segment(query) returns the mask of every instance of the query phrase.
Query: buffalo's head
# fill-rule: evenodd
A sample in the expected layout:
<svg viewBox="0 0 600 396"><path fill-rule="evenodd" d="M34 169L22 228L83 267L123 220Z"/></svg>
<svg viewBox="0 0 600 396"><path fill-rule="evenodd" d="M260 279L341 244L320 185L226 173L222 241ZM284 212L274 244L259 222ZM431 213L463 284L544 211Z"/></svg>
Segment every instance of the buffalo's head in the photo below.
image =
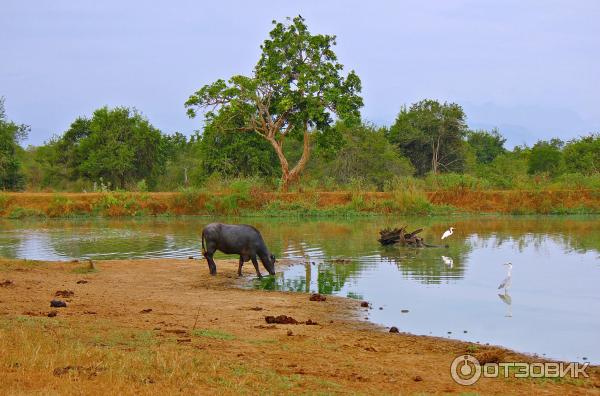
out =
<svg viewBox="0 0 600 396"><path fill-rule="evenodd" d="M268 260L264 261L263 262L264 267L266 268L270 275L275 275L275 263L276 259L274 255L273 254L269 254L271 255L268 255Z"/></svg>

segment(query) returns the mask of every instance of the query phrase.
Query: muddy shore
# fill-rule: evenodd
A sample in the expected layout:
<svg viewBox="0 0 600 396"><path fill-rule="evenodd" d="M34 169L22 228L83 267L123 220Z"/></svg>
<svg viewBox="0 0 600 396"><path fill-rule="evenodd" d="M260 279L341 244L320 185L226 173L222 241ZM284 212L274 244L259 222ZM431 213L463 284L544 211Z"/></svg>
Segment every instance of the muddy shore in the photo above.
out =
<svg viewBox="0 0 600 396"><path fill-rule="evenodd" d="M532 357L497 347L402 333L402 324L398 322L399 334L360 320L364 310L359 301L327 296L325 301L311 301L308 294L260 291L239 288L244 280L237 277L237 260L222 260L217 263L219 274L210 277L205 263L197 260L98 260L90 270L87 263L43 262L0 259L0 394L40 393L47 394L172 394L302 393L315 394L436 394L453 393L510 394L600 394L600 370L596 367L589 369L589 379L482 379L469 388L456 384L449 375L452 359L469 352L485 361L533 361ZM267 323L265 316L291 316L298 324ZM50 300L65 301L68 307L51 309ZM245 274L251 274L252 268L245 265Z"/></svg>

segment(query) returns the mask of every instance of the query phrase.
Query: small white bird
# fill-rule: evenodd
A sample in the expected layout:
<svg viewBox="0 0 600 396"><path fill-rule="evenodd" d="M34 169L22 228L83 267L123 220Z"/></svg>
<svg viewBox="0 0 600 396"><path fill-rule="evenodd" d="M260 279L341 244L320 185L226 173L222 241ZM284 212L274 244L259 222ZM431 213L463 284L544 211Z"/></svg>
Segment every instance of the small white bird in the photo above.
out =
<svg viewBox="0 0 600 396"><path fill-rule="evenodd" d="M448 257L443 255L441 256L443 263L449 267L449 268L453 268L453 259L450 257Z"/></svg>
<svg viewBox="0 0 600 396"><path fill-rule="evenodd" d="M445 231L442 236L441 238L442 240L452 235L454 230L454 228L452 227L450 227L449 230Z"/></svg>
<svg viewBox="0 0 600 396"><path fill-rule="evenodd" d="M498 289L505 289L505 293L507 289L510 288L511 284L512 275L511 274L512 267L512 263L509 262L504 264L504 266L505 264L508 268L507 276L499 286Z"/></svg>

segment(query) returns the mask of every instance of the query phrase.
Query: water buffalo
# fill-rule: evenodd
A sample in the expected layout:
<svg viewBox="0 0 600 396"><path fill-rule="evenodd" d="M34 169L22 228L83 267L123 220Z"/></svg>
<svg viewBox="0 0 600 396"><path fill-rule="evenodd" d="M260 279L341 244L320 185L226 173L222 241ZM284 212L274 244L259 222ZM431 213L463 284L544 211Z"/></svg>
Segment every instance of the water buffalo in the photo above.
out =
<svg viewBox="0 0 600 396"><path fill-rule="evenodd" d="M258 277L262 278L257 261L257 256L259 257L264 267L271 275L275 275L275 256L270 253L259 231L255 228L249 225L233 225L218 223L211 223L204 227L202 234L202 252L208 263L210 274L215 276L216 272L216 265L213 258L214 253L218 250L226 254L240 254L238 276L242 276L242 267L244 262L251 260L256 271Z"/></svg>

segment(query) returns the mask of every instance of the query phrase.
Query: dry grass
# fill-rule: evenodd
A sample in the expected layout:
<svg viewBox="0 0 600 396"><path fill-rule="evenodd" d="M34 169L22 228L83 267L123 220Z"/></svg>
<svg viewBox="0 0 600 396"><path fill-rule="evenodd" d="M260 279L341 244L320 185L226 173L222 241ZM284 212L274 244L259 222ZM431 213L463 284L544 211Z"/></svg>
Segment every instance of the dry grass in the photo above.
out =
<svg viewBox="0 0 600 396"><path fill-rule="evenodd" d="M71 271L80 264L0 260L1 279L11 279L11 285L0 289L0 394L299 394L421 394L470 392L488 394L586 394L600 389L600 372L594 367L588 380L559 382L509 379L484 379L469 389L455 384L449 376L450 361L467 350L469 343L405 334L391 334L354 319L359 307L356 301L331 297L322 302L310 302L307 294L270 292L237 289L236 261L219 261L217 277L210 277L204 265L192 260L123 260L96 263L98 272L77 275ZM480 345L477 349L478 354L493 353L509 361L530 361L530 357L499 348ZM289 315L301 321L312 319L320 325L267 325L265 315ZM58 315L50 319L48 302L58 290L70 290L67 308L57 309Z"/></svg>
<svg viewBox="0 0 600 396"><path fill-rule="evenodd" d="M3 394L26 393L43 390L60 394L120 394L195 393L200 390L204 393L264 393L267 388L273 394L285 392L299 391L305 387L332 391L337 388L335 384L308 377L302 378L296 375L279 374L273 370L260 367L248 367L241 358L237 361L227 356L216 355L209 350L212 342L228 343L229 337L210 337L210 342L201 339L203 335L180 338L159 332L129 328L101 319L94 319L84 322L69 320L54 320L50 318L20 316L0 321L0 365L2 384L0 390ZM249 343L253 340L246 339L239 342Z"/></svg>
<svg viewBox="0 0 600 396"><path fill-rule="evenodd" d="M1 193L0 217L16 218L37 216L60 217L98 215L107 217L171 214L176 215L215 214L228 215L251 214L277 215L294 214L335 214L382 213L424 214L447 213L455 210L477 213L545 214L552 213L600 213L600 192L591 190L527 191L523 190L489 191L462 189L427 192L413 189L387 192L309 192L275 193L262 191L219 193L211 193L204 191L193 191L166 193L12 193Z"/></svg>

